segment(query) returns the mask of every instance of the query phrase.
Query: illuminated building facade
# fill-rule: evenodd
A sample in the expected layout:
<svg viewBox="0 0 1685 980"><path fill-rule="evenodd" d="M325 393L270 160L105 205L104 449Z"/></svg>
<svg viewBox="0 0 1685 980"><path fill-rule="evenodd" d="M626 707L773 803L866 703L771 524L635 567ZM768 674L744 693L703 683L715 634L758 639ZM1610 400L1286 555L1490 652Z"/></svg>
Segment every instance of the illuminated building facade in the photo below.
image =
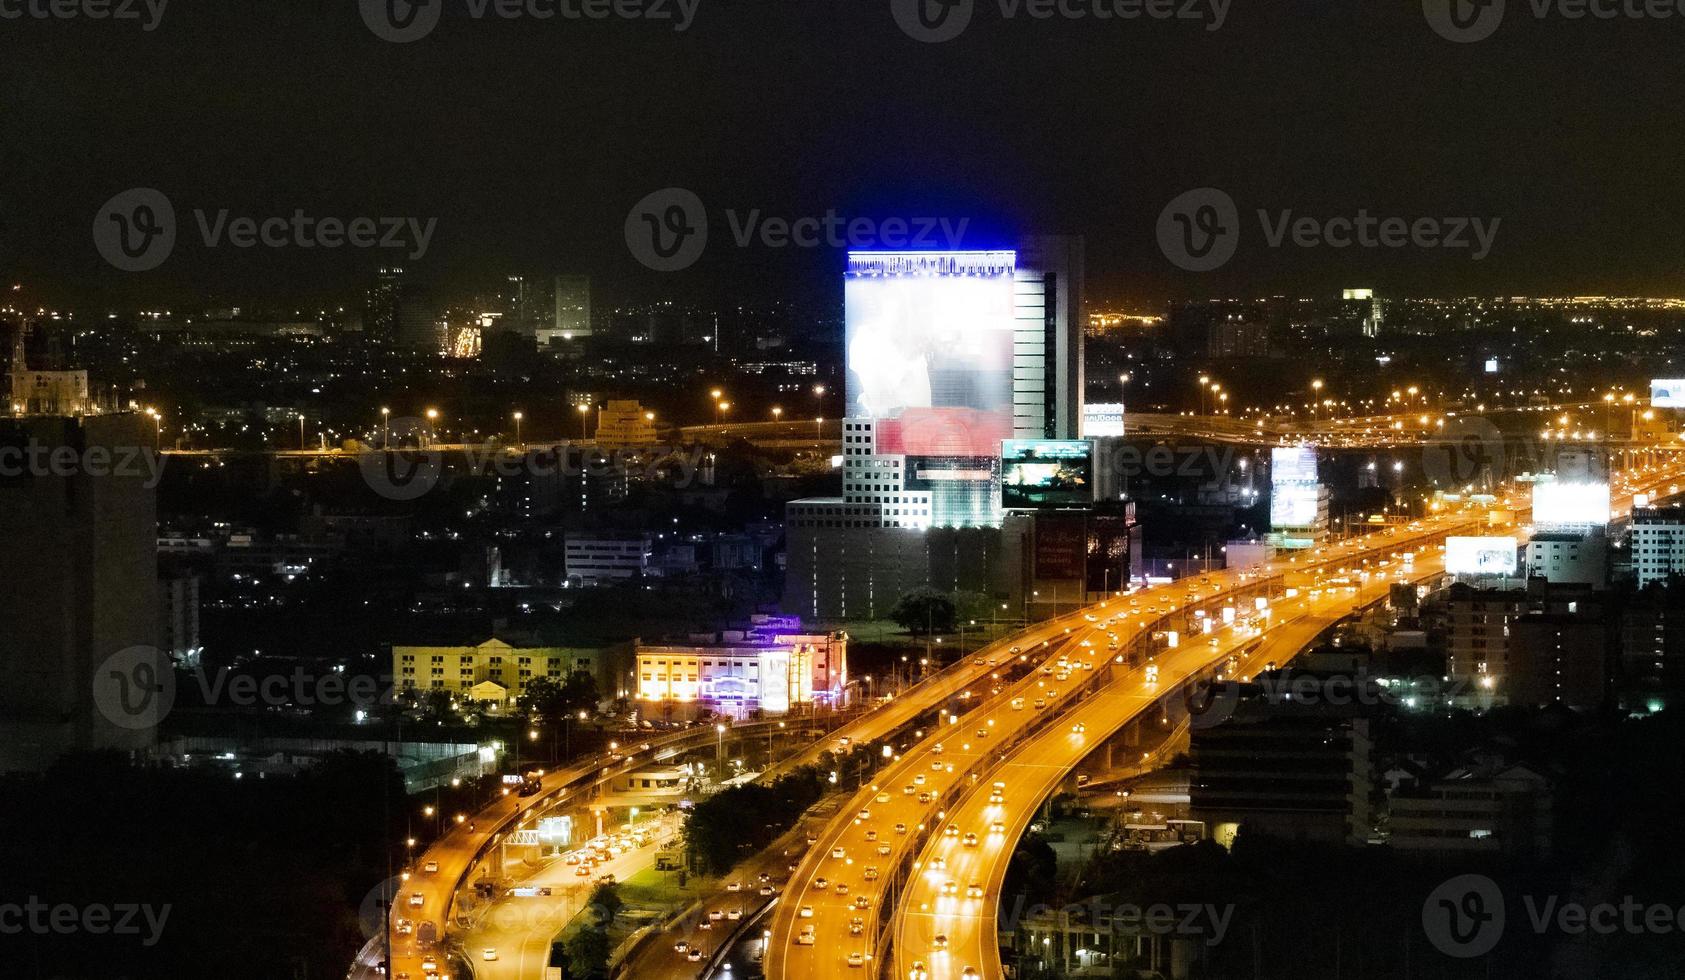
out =
<svg viewBox="0 0 1685 980"><path fill-rule="evenodd" d="M836 703L847 683L846 634L789 632L794 621L774 618L749 629L693 636L682 642L637 645L635 652L636 692L646 711L665 716L690 716L702 708L741 719L755 711L778 715L815 703Z"/></svg>
<svg viewBox="0 0 1685 980"><path fill-rule="evenodd" d="M513 642L495 636L477 645L439 646L394 645L392 653L392 676L399 692L444 691L459 699L487 702L499 707L512 706L534 679L544 678L561 685L570 673L583 671L592 675L605 698L620 694L613 649L578 648L544 645L517 639ZM622 651L618 662L626 662Z"/></svg>

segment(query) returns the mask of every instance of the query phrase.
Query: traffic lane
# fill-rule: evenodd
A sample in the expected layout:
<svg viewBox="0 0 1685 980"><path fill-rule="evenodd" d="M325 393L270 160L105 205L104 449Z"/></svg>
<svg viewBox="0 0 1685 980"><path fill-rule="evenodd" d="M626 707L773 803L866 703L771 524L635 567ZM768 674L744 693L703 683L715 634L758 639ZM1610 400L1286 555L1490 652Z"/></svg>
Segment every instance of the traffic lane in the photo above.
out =
<svg viewBox="0 0 1685 980"><path fill-rule="evenodd" d="M894 866L922 823L934 817L937 798L965 779L1003 734L976 739L974 726L987 730L987 716L1006 707L1014 697L1032 697L1038 686L1045 689L1046 679L1035 670L998 696L988 698L959 724L933 732L882 774L872 788L857 795L851 813L864 809L873 814L868 827L856 817L832 822L816 843L819 849L800 868L789 891L791 903L780 908L774 927L775 946L769 961L769 977L782 967L786 955L807 961L819 959L821 954L805 955L801 950L825 948L836 952L846 970L848 953L878 934L883 879L864 879L865 867L877 867L881 873ZM1060 655L1080 650L1079 643L1096 632L1085 622L1082 630L1064 626L1048 633L1045 663L1054 663ZM809 947L793 942L804 926L813 926L815 940ZM874 859L859 861L860 880L849 877L854 855L863 851ZM838 895L831 874L842 873L850 893ZM859 935L854 935L850 920L859 917L864 921ZM830 857L834 847L844 847L844 859ZM931 802L918 803L917 793L932 793ZM867 908L855 907L863 890ZM892 848L889 856L876 853L883 845ZM877 795L888 793L888 803L877 803ZM799 915L804 906L813 912L808 919ZM820 878L827 879L824 890L816 887ZM913 795L904 792L907 785L915 786ZM1063 642L1052 647L1054 637ZM897 823L906 829L896 833Z"/></svg>
<svg viewBox="0 0 1685 980"><path fill-rule="evenodd" d="M583 907L602 875L609 874L622 881L654 865L654 857L663 840L670 840L676 831L674 818L661 818L658 831L651 843L612 857L581 877L576 868L559 858L549 860L518 886L525 888L551 887L553 895L522 897L508 894L478 915L476 925L463 933L463 946L476 965L476 977L485 980L536 976L547 960L551 941ZM482 959L486 948L496 949L498 957L494 962Z"/></svg>
<svg viewBox="0 0 1685 980"><path fill-rule="evenodd" d="M910 890L896 948L896 970L910 970L914 960L923 960L933 980L959 977L966 966L974 966L988 976L999 970L996 916L1004 898L1000 892L1007 860L1039 807L1078 762L1116 730L1151 709L1164 694L1167 675L1179 683L1218 664L1253 641L1252 635L1232 636L1212 652L1189 651L1159 658L1160 683L1148 685L1144 668L1133 670L1119 679L1124 694L1102 693L1075 708L1059 727L1035 738L989 779L1007 782L1005 804L997 807L975 793L957 809L953 822L964 831L980 833L978 848L948 845L922 854L920 887ZM1306 610L1266 632L1266 638L1280 631L1305 644L1355 606L1383 599L1391 582L1377 580L1361 590L1305 603ZM942 858L949 867L939 871L928 868L931 858ZM1431 559L1421 566L1419 578L1436 572ZM966 898L973 884L984 892L981 900Z"/></svg>

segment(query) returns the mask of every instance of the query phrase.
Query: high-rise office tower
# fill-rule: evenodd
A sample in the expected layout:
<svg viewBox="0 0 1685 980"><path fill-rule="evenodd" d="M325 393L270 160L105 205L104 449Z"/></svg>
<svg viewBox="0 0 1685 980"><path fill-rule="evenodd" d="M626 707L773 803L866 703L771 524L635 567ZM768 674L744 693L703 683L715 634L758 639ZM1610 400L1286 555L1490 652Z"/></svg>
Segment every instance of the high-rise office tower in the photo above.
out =
<svg viewBox="0 0 1685 980"><path fill-rule="evenodd" d="M1013 405L1014 439L1074 439L1080 436L1084 382L1084 347L1087 316L1084 297L1085 241L1079 236L1039 236L1028 238L1017 252L1015 328L1013 340Z"/></svg>
<svg viewBox="0 0 1685 980"><path fill-rule="evenodd" d="M590 278L582 276L558 275L555 280L554 297L554 318L552 323L538 332L540 346L551 346L587 338L592 335L592 319Z"/></svg>
<svg viewBox="0 0 1685 980"><path fill-rule="evenodd" d="M0 573L7 585L0 592L0 758L0 771L43 769L66 751L96 749L143 750L154 741L157 722L168 706L169 665L158 648L157 538L152 468L145 461L154 444L153 422L136 413L105 415L15 415L0 419L0 443L14 463L0 473Z"/></svg>

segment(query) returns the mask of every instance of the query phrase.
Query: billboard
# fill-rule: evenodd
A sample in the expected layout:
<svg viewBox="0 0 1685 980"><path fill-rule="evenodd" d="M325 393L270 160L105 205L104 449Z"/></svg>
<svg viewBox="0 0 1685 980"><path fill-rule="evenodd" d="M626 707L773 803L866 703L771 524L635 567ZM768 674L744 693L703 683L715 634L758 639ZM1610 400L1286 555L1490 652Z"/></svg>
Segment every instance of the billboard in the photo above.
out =
<svg viewBox="0 0 1685 980"><path fill-rule="evenodd" d="M1513 576L1517 570L1518 540L1513 537L1464 537L1452 536L1446 538L1445 569L1450 574L1500 575Z"/></svg>
<svg viewBox="0 0 1685 980"><path fill-rule="evenodd" d="M1659 379L1651 381L1651 405L1656 408L1685 408L1685 379Z"/></svg>
<svg viewBox="0 0 1685 980"><path fill-rule="evenodd" d="M1276 484L1272 488L1270 511L1270 520L1272 528L1311 528L1319 526L1319 508L1321 488L1314 484Z"/></svg>
<svg viewBox="0 0 1685 980"><path fill-rule="evenodd" d="M1044 581L1080 579L1084 576L1088 545L1085 521L1080 515L1036 517L1034 533L1034 572L1036 579Z"/></svg>
<svg viewBox="0 0 1685 980"><path fill-rule="evenodd" d="M1537 526L1596 526L1608 524L1611 513L1611 495L1609 483L1596 482L1576 482L1572 483L1538 483L1533 486L1533 523Z"/></svg>
<svg viewBox="0 0 1685 980"><path fill-rule="evenodd" d="M1015 324L1015 252L896 252L858 251L849 253L844 292L845 303L847 416L880 420L880 453L915 455L993 456L1013 432L1013 340Z"/></svg>
<svg viewBox="0 0 1685 980"><path fill-rule="evenodd" d="M1009 440L1001 443L1001 507L1007 510L1026 510L1091 507L1094 500L1092 443L1079 440Z"/></svg>
<svg viewBox="0 0 1685 980"><path fill-rule="evenodd" d="M1116 437L1125 437L1125 406L1121 403L1086 403L1083 409L1083 421L1081 433L1085 438Z"/></svg>
<svg viewBox="0 0 1685 980"><path fill-rule="evenodd" d="M1317 483L1319 478L1315 447L1305 446L1274 448L1271 453L1271 481L1276 484L1301 482L1306 483Z"/></svg>

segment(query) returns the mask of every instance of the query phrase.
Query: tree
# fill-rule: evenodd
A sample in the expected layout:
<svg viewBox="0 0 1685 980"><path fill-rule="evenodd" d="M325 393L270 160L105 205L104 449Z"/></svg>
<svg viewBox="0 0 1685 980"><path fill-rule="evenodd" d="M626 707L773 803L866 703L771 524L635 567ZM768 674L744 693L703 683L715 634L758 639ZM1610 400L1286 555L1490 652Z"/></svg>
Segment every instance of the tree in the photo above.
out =
<svg viewBox="0 0 1685 980"><path fill-rule="evenodd" d="M569 976L583 979L607 977L609 958L612 951L610 942L606 929L587 927L581 929L566 941L565 948L569 961Z"/></svg>
<svg viewBox="0 0 1685 980"><path fill-rule="evenodd" d="M593 712L599 703L600 697L594 676L585 670L571 672L560 685L549 677L536 677L527 683L518 701L518 707L521 712L554 723L570 717L581 711Z"/></svg>
<svg viewBox="0 0 1685 980"><path fill-rule="evenodd" d="M923 635L952 632L955 628L956 616L955 604L951 596L930 588L922 588L908 592L899 598L890 614L891 620L915 635Z"/></svg>
<svg viewBox="0 0 1685 980"><path fill-rule="evenodd" d="M587 907L595 913L601 925L605 928L612 923L624 906L616 885L604 882L595 886L587 902Z"/></svg>

